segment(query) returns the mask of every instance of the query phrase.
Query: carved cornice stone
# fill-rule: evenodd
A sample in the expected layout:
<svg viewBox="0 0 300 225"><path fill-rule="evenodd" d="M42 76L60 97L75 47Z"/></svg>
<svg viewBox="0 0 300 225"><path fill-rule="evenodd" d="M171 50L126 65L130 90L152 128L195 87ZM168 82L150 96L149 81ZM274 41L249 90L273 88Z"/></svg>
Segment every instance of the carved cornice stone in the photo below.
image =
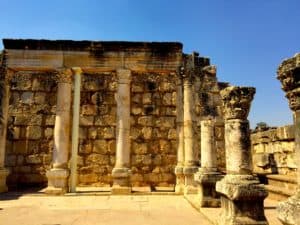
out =
<svg viewBox="0 0 300 225"><path fill-rule="evenodd" d="M280 80L280 81L282 85L282 89L286 92L286 97L288 98L290 110L300 110L300 52L293 57L289 59L284 60L279 67L277 73L277 79Z"/></svg>
<svg viewBox="0 0 300 225"><path fill-rule="evenodd" d="M222 100L223 107L224 113L224 118L228 120L231 119L237 119L246 120L248 116L250 109L252 99L253 100L255 92L255 88L251 87L250 87L231 86L224 89L220 92Z"/></svg>

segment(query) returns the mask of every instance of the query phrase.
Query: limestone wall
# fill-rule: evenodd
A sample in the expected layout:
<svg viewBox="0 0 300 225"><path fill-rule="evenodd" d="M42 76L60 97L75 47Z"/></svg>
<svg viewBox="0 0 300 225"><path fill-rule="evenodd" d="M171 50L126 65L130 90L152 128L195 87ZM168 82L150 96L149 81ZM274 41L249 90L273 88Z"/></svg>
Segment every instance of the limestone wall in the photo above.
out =
<svg viewBox="0 0 300 225"><path fill-rule="evenodd" d="M115 72L106 72L108 73L90 74L85 74L82 76L80 121L79 140L78 175L78 181L80 185L95 185L99 186L108 185L112 182L111 172L114 166L115 162L116 136L116 102L114 97L117 89L117 80Z"/></svg>
<svg viewBox="0 0 300 225"><path fill-rule="evenodd" d="M55 120L56 104L56 93L57 85L54 74L39 72L20 72L15 73L11 81L11 93L9 111L8 131L7 136L6 161L6 166L10 169L11 173L8 178L8 184L15 184L22 183L28 184L43 183L47 181L45 174L51 162L51 154L53 147L53 129Z"/></svg>
<svg viewBox="0 0 300 225"><path fill-rule="evenodd" d="M175 178L174 169L177 162L176 107L176 82L177 78L175 73L147 74L149 73L132 73L131 100L131 154L132 184L136 186L142 186L146 185L157 186L167 186L175 184Z"/></svg>
<svg viewBox="0 0 300 225"><path fill-rule="evenodd" d="M289 175L295 174L297 167L294 160L294 127L291 125L282 127L272 128L265 131L258 131L251 134L251 140L253 159L253 168L254 172L261 173L268 173L291 174Z"/></svg>

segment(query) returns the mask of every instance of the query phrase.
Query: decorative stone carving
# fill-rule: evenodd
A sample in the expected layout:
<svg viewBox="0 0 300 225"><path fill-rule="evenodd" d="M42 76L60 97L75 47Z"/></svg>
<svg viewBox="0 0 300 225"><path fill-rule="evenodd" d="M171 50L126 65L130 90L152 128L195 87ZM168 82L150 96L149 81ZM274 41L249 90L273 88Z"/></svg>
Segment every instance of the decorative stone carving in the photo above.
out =
<svg viewBox="0 0 300 225"><path fill-rule="evenodd" d="M278 217L284 225L300 225L300 171L299 167L300 161L300 52L293 57L289 59L284 60L279 67L277 73L278 74L277 79L279 79L282 85L282 89L286 92L286 97L288 98L289 106L294 114L295 150L295 164L298 165L297 176L297 189L296 193L285 201L280 203L277 210L279 214Z"/></svg>
<svg viewBox="0 0 300 225"><path fill-rule="evenodd" d="M221 195L221 201L222 213L218 225L257 224L268 224L265 217L264 212L263 202L267 195L267 192L256 177L251 174L250 140L249 123L247 119L251 103L256 89L249 87L236 87L228 87L221 91L225 121L225 138L226 160L226 166L227 174L222 180L217 182L216 189Z"/></svg>
<svg viewBox="0 0 300 225"><path fill-rule="evenodd" d="M237 119L246 120L248 116L250 108L251 100L252 102L255 92L255 88L249 87L243 87L243 88L235 86L231 86L224 89L220 92L222 100L224 112L224 118L228 120L231 119Z"/></svg>
<svg viewBox="0 0 300 225"><path fill-rule="evenodd" d="M72 83L72 75L73 77L72 69L66 68L58 70L55 71L56 78L56 81L59 83Z"/></svg>
<svg viewBox="0 0 300 225"><path fill-rule="evenodd" d="M112 194L127 194L131 192L131 188L130 179L131 172L129 168L130 164L130 89L131 75L131 71L126 69L117 69L118 83L118 88L116 97L117 105L117 135L116 158L116 163L114 168L112 172L113 179Z"/></svg>

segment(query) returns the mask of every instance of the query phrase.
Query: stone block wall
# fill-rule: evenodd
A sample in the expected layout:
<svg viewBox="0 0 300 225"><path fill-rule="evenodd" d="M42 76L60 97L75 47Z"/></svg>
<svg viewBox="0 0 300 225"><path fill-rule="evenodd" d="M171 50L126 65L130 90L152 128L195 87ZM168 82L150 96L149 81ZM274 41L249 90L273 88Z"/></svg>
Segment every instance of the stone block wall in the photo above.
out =
<svg viewBox="0 0 300 225"><path fill-rule="evenodd" d="M165 74L167 73L157 73L153 74L145 73L132 73L131 98L131 154L132 184L135 186L171 186L175 184L175 176L174 171L177 161L176 106L176 82L177 78L175 73Z"/></svg>
<svg viewBox="0 0 300 225"><path fill-rule="evenodd" d="M273 128L263 131L256 131L251 134L251 141L253 161L253 171L257 173L272 173L287 174L291 175L295 174L297 167L294 160L294 149L295 145L294 140L294 129L293 125L283 126L284 127Z"/></svg>
<svg viewBox="0 0 300 225"><path fill-rule="evenodd" d="M86 185L101 186L112 185L112 180L111 173L115 163L116 139L116 105L115 96L117 88L117 78L115 72L106 72L108 73L90 74L84 74L82 77L80 112L79 148L78 167L78 184L84 186Z"/></svg>
<svg viewBox="0 0 300 225"><path fill-rule="evenodd" d="M55 75L50 73L36 72L18 72L13 75L10 83L11 89L11 94L9 102L9 113L7 139L6 156L6 167L10 169L11 173L8 177L8 185L24 184L27 185L44 184L48 181L45 175L50 166L53 146L53 131L55 119L56 103L56 93L57 85Z"/></svg>

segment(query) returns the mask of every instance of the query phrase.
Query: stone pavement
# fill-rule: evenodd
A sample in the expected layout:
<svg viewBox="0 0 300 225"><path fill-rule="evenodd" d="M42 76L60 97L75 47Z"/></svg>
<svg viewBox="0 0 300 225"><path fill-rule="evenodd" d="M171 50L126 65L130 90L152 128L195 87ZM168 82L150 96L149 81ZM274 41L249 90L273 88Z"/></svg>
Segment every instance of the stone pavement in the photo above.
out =
<svg viewBox="0 0 300 225"><path fill-rule="evenodd" d="M220 208L198 208L197 203L197 195L189 195L185 198L170 192L162 193L154 193L148 195L142 194L121 196L109 195L108 192L95 192L80 192L78 195L70 194L63 196L47 196L41 192L31 193L9 193L0 195L0 224L11 225L105 225L116 225L120 224L125 225L172 225L188 225L192 224L211 225L216 221L220 212ZM277 218L276 206L279 202L269 199L265 199L265 213L270 225L282 225Z"/></svg>
<svg viewBox="0 0 300 225"><path fill-rule="evenodd" d="M125 225L193 225L191 224L212 225L209 221L186 201L183 196L167 195L143 195L113 196L79 195L60 196L32 195L9 195L4 194L0 196L0 224L7 225L103 225L116 225L120 224Z"/></svg>

